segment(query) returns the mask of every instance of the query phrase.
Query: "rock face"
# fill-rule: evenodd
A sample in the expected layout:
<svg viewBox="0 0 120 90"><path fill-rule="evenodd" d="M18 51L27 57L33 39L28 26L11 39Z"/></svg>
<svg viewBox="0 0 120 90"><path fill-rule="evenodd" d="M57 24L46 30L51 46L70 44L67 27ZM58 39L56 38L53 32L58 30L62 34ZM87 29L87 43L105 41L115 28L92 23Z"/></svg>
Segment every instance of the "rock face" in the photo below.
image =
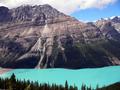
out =
<svg viewBox="0 0 120 90"><path fill-rule="evenodd" d="M111 24L114 24L110 21L101 21L99 22L98 20L97 25L100 29L100 30L103 34L104 36L111 40L116 40L120 41L120 35L113 25Z"/></svg>
<svg viewBox="0 0 120 90"><path fill-rule="evenodd" d="M111 27L112 25L120 34L120 16L113 16L115 17L104 19L98 20L96 23L97 26L103 25L101 24L105 22L110 22L111 23Z"/></svg>
<svg viewBox="0 0 120 90"><path fill-rule="evenodd" d="M40 5L38 6L21 6L17 8L11 9L9 9L5 7L0 7L0 67L9 68L70 68L75 69L82 68L95 67L99 67L111 65L120 65L120 35L112 24L111 22L105 21L99 21L94 24L92 23L83 23L75 19L60 12L48 5ZM4 17L4 13L8 17L6 18Z"/></svg>
<svg viewBox="0 0 120 90"><path fill-rule="evenodd" d="M119 33L120 33L120 16L116 17L118 16L114 17L115 18L111 19L112 24Z"/></svg>
<svg viewBox="0 0 120 90"><path fill-rule="evenodd" d="M11 18L11 14L10 16L9 9L6 7L2 7L4 6L0 7L0 22L5 22L10 20Z"/></svg>
<svg viewBox="0 0 120 90"><path fill-rule="evenodd" d="M113 22L116 23L120 23L120 16L116 16L110 20Z"/></svg>

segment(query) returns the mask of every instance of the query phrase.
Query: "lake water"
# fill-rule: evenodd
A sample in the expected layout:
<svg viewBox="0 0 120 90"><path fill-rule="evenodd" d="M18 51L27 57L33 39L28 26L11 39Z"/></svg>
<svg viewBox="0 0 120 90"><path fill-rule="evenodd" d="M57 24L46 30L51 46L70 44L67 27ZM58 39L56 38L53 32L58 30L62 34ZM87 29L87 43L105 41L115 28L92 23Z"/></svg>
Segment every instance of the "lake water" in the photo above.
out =
<svg viewBox="0 0 120 90"><path fill-rule="evenodd" d="M101 86L107 85L105 86L118 82L120 82L120 66L111 66L109 67L100 68L88 69L71 70L65 69L41 69L43 70L39 69L16 69L8 72L0 76L1 77L5 78L6 77L10 77L12 73L14 73L18 79L24 80L25 78L25 80L38 81L40 83L47 83L51 84L53 83L65 85L64 84L67 79L69 85L74 85L74 84L79 87L83 84L81 83L87 84L85 85L89 86L91 85L94 89L98 83L100 87Z"/></svg>

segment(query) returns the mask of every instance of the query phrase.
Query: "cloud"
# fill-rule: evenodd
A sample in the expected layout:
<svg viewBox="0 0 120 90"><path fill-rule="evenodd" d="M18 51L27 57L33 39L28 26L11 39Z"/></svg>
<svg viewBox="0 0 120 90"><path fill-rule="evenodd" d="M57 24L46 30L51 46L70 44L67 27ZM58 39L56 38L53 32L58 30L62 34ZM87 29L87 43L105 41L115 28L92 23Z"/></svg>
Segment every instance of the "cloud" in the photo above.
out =
<svg viewBox="0 0 120 90"><path fill-rule="evenodd" d="M66 14L70 14L76 11L81 10L87 9L90 8L96 8L101 9L111 4L113 4L118 0L0 0L0 5L8 6L10 8L16 7L24 4L25 6L25 4L36 5L36 4L38 5L49 4L60 11L66 13Z"/></svg>

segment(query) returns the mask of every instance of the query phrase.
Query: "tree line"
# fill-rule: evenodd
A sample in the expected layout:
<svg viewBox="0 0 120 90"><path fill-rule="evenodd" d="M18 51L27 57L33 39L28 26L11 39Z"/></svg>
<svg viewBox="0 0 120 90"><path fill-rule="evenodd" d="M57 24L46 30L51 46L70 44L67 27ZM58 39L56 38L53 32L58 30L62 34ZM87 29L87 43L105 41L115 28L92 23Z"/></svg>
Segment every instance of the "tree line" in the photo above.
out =
<svg viewBox="0 0 120 90"><path fill-rule="evenodd" d="M40 84L37 82L35 82L27 80L28 81L24 80L23 81L21 80L17 80L15 74L12 74L10 78L4 78L6 79L0 78L0 90L79 90L77 86L75 85L69 85L67 81L66 81L64 85L51 84L47 83ZM116 83L116 84L111 85L107 87L99 88L98 84L96 87L96 89L94 89L90 86L91 87L87 87L84 83L81 87L80 90L120 90L120 83Z"/></svg>

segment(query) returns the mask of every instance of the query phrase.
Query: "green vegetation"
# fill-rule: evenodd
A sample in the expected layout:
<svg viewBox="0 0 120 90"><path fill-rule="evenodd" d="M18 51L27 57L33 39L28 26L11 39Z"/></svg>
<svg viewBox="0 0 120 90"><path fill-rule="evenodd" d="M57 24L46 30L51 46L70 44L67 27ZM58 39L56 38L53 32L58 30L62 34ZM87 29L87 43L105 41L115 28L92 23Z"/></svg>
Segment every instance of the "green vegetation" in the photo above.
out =
<svg viewBox="0 0 120 90"><path fill-rule="evenodd" d="M11 90L79 90L78 87L74 85L74 86L69 85L67 81L66 80L65 85L58 85L54 84L50 85L49 83L40 84L37 82L33 82L28 80L28 81L23 80L25 81L23 81L17 80L14 74L11 74L13 75L9 78L4 79L0 79L0 89ZM91 85L90 87L87 87L84 83L81 87L81 90L120 90L120 83L116 83L107 87L99 88L98 84L96 87L96 89L92 89Z"/></svg>
<svg viewBox="0 0 120 90"><path fill-rule="evenodd" d="M101 88L97 88L96 90L120 90L120 83L115 83L115 84L105 87Z"/></svg>
<svg viewBox="0 0 120 90"><path fill-rule="evenodd" d="M94 43L82 44L78 44L74 46L77 47L81 52L84 56L88 53L92 54L90 55L93 56L92 59L95 58L96 61L96 57L94 57L94 53L96 55L97 53L98 56L102 56L102 55L110 57L116 57L120 59L120 52L119 54L120 50L120 43L116 41L110 40L102 40L104 41L99 41Z"/></svg>
<svg viewBox="0 0 120 90"><path fill-rule="evenodd" d="M65 47L66 51L65 49L65 54L68 60L68 64L69 66L71 62L74 63L75 66L72 67L78 66L80 66L75 68L79 68L94 67L101 67L109 65L113 65L111 61L112 60L116 60L114 59L119 60L120 58L120 43L116 41L108 40L101 40L101 41L90 43L77 43L70 47Z"/></svg>

